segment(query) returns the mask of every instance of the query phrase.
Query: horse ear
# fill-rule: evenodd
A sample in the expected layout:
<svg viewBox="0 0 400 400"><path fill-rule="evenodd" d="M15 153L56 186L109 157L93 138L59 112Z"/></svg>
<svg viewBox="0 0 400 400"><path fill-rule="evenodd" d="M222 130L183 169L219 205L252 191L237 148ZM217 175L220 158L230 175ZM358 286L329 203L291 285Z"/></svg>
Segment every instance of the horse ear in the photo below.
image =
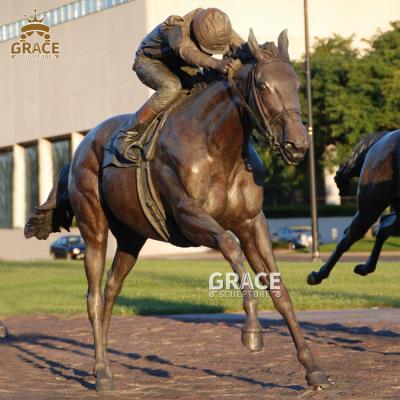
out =
<svg viewBox="0 0 400 400"><path fill-rule="evenodd" d="M248 45L251 52L254 57L258 62L263 60L264 58L262 52L260 48L257 40L252 29L250 28L248 40Z"/></svg>
<svg viewBox="0 0 400 400"><path fill-rule="evenodd" d="M288 48L289 43L288 41L287 32L287 28L280 33L280 34L278 38L278 48L281 56L282 56L289 59Z"/></svg>

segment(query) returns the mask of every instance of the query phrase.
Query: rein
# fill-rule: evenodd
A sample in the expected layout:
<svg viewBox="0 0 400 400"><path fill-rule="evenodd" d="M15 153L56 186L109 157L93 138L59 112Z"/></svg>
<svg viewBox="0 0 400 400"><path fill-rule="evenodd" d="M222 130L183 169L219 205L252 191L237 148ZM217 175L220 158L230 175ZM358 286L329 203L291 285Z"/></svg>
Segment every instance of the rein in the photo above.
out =
<svg viewBox="0 0 400 400"><path fill-rule="evenodd" d="M243 96L233 79L233 74L228 72L228 82L231 89L239 99L243 107L244 107L253 123L254 128L261 134L265 134L273 151L277 151L280 146L277 132L275 127L280 120L287 114L295 114L300 115L299 111L295 109L288 109L287 110L282 100L282 108L284 109L273 117L268 113L259 97L255 82L255 75L257 67L264 64L274 62L289 62L287 59L279 59L266 60L260 63L253 65L247 77L247 84L245 96ZM250 105L251 97L255 104L256 110L259 116L258 118Z"/></svg>

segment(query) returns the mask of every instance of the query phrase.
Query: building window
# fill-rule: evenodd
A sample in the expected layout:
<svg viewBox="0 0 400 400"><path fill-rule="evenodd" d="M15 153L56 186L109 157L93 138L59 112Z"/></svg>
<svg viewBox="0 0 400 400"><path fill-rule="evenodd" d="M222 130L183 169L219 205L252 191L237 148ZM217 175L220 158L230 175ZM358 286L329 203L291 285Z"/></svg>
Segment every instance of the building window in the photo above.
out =
<svg viewBox="0 0 400 400"><path fill-rule="evenodd" d="M103 10L129 2L134 0L77 0L79 1L72 2L66 5L37 14L38 16L45 15L46 17L44 22L50 26L56 25L65 22L85 16ZM19 36L21 26L27 22L23 19L10 24L0 26L0 42L13 39Z"/></svg>
<svg viewBox="0 0 400 400"><path fill-rule="evenodd" d="M25 191L26 217L27 219L38 205L39 201L38 174L38 149L37 145L33 145L25 148Z"/></svg>
<svg viewBox="0 0 400 400"><path fill-rule="evenodd" d="M12 203L13 181L12 174L13 176L13 170L12 151L0 152L0 228L12 228Z"/></svg>
<svg viewBox="0 0 400 400"><path fill-rule="evenodd" d="M58 175L60 171L65 165L71 161L71 146L70 139L66 139L64 140L59 140L52 143L52 150L53 172L53 182L56 182Z"/></svg>

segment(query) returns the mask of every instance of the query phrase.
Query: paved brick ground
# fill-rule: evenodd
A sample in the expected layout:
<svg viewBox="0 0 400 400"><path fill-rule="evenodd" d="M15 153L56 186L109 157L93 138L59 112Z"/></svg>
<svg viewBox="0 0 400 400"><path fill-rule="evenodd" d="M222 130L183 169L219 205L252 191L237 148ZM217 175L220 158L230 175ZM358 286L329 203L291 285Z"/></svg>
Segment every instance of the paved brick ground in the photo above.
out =
<svg viewBox="0 0 400 400"><path fill-rule="evenodd" d="M240 341L240 321L232 317L224 320L190 319L182 321L172 317L117 317L113 319L110 342L110 356L114 368L117 391L106 396L96 394L91 373L93 348L89 325L85 317L64 318L23 316L3 320L12 334L0 342L0 400L117 399L245 399L330 399L334 400L363 399L400 399L400 325L397 321L355 322L336 322L315 318L303 323L306 334L318 360L334 383L328 392L313 392L306 387L303 370L297 362L290 336L280 320L263 318L265 348L262 353L252 354L242 347Z"/></svg>

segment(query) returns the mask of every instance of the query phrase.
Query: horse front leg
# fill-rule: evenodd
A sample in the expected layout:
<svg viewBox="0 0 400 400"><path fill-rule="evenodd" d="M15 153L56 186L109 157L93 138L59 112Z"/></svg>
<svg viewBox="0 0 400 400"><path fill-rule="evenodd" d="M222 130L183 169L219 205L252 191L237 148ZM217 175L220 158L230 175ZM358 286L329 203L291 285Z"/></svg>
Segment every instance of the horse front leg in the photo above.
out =
<svg viewBox="0 0 400 400"><path fill-rule="evenodd" d="M243 306L246 316L246 322L242 328L241 341L244 346L253 352L258 352L262 350L263 346L263 342L262 327L259 321L257 313L258 307L258 302L256 296L255 298L254 290L250 283L250 279L247 272L244 267L243 263L244 259L243 254L239 246L235 249L229 250L224 246L220 248L222 253L231 265L232 268L237 275L243 298ZM235 244L237 245L238 240L231 231L226 231L226 234L232 235ZM233 253L237 253L237 263L232 256ZM247 274L248 279L245 278Z"/></svg>
<svg viewBox="0 0 400 400"><path fill-rule="evenodd" d="M380 225L376 234L376 238L372 252L365 264L359 264L354 268L354 272L361 276L365 276L375 271L376 267L380 254L383 245L389 236L398 236L400 233L400 224L396 213L389 213L391 214L385 215L381 218Z"/></svg>
<svg viewBox="0 0 400 400"><path fill-rule="evenodd" d="M299 362L306 368L306 378L309 385L315 388L325 388L329 386L329 381L322 369L316 364L311 350L306 342L302 331L297 320L289 294L283 282L280 280L279 296L269 290L276 310L280 313L287 324L295 345ZM270 239L269 229L264 214L261 212L258 216L238 228L237 233L242 244L244 252L252 268L256 274L263 272L269 274L279 272L276 264ZM263 283L268 283L268 278Z"/></svg>
<svg viewBox="0 0 400 400"><path fill-rule="evenodd" d="M242 329L242 341L243 345L253 352L259 351L263 348L262 328L257 315L258 304L253 289L245 278L246 271L243 264L244 258L238 239L231 231L225 230L208 214L191 199L186 199L179 203L179 207L175 214L183 234L190 240L198 244L219 250L230 265L239 278L239 282L243 296L243 307L246 314L246 322Z"/></svg>

